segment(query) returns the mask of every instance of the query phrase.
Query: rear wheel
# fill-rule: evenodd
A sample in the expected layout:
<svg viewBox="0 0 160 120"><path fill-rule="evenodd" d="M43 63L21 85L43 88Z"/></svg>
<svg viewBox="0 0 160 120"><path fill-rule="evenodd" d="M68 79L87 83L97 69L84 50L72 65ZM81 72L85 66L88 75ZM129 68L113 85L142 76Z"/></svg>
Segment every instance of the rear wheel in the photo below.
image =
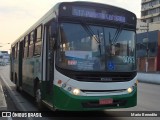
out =
<svg viewBox="0 0 160 120"><path fill-rule="evenodd" d="M11 81L13 81L13 72L11 72Z"/></svg>
<svg viewBox="0 0 160 120"><path fill-rule="evenodd" d="M19 92L20 91L17 80L18 80L17 75L15 72L15 78L16 90Z"/></svg>
<svg viewBox="0 0 160 120"><path fill-rule="evenodd" d="M38 82L35 89L35 101L37 106L39 110L42 110L43 106L42 104L41 93L40 86L39 82Z"/></svg>

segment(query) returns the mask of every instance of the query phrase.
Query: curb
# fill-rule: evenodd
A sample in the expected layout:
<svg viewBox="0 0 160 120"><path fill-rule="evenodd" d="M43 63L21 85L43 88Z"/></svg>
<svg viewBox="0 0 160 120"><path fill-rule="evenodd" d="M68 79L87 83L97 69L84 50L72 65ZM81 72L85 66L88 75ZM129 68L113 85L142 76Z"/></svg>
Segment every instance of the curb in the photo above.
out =
<svg viewBox="0 0 160 120"><path fill-rule="evenodd" d="M1 85L1 80L0 82L0 111L7 110L6 98L5 100L5 98L3 89ZM1 76L0 78L1 79Z"/></svg>
<svg viewBox="0 0 160 120"><path fill-rule="evenodd" d="M8 89L8 93L9 93L12 99L15 104L15 105L18 109L19 110L23 111L24 113L26 110L24 106L23 107L23 102L20 101L17 97L15 97L14 98L15 94L11 89L3 77L3 75L2 77L0 73L0 78L1 78ZM33 118L28 118L30 117L26 118L28 120L33 120ZM18 94L20 93L18 93L17 96L20 96ZM22 101L24 100L25 102L24 98ZM0 85L1 85L1 84L0 83ZM34 111L34 110L33 109L33 111Z"/></svg>

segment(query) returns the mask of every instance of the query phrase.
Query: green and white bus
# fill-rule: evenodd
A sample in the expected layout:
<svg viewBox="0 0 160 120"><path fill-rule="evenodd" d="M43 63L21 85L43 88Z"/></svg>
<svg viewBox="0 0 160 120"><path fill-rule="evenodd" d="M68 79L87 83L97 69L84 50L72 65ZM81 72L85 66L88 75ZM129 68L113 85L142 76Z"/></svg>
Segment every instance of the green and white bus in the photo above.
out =
<svg viewBox="0 0 160 120"><path fill-rule="evenodd" d="M57 4L38 21L21 36L11 45L11 81L15 83L18 90L22 90L33 96L39 108L45 105L54 110L58 109L62 110L76 111L99 110L121 108L126 108L136 106L137 102L137 80L135 43L136 41L136 16L131 12L124 9L104 4L89 2L80 2L62 2Z"/></svg>

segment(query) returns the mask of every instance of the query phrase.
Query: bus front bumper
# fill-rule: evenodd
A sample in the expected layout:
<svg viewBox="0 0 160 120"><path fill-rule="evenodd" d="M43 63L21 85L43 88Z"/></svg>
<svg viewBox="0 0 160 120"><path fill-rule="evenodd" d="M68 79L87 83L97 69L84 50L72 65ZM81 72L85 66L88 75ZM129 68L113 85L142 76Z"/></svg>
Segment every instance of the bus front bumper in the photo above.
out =
<svg viewBox="0 0 160 120"><path fill-rule="evenodd" d="M128 94L121 95L105 96L76 96L69 93L61 88L54 86L54 106L58 109L62 110L77 111L82 111L99 110L110 109L125 108L132 107L137 105L137 88L136 86L132 93ZM109 99L111 98L113 99L113 103L112 104L108 104L104 105L99 104L99 100L102 99Z"/></svg>

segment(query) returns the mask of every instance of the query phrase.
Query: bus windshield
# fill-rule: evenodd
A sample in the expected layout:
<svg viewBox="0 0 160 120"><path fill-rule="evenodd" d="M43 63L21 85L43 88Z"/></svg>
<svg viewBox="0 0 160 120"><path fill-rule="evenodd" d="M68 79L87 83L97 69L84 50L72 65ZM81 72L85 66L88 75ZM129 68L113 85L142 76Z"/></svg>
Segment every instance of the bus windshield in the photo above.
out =
<svg viewBox="0 0 160 120"><path fill-rule="evenodd" d="M120 27L121 28L92 25L69 23L61 23L60 26L60 43L58 53L58 57L57 61L59 66L62 68L79 71L99 71L118 72L130 72L135 70L136 69L135 50L135 31L125 29Z"/></svg>

